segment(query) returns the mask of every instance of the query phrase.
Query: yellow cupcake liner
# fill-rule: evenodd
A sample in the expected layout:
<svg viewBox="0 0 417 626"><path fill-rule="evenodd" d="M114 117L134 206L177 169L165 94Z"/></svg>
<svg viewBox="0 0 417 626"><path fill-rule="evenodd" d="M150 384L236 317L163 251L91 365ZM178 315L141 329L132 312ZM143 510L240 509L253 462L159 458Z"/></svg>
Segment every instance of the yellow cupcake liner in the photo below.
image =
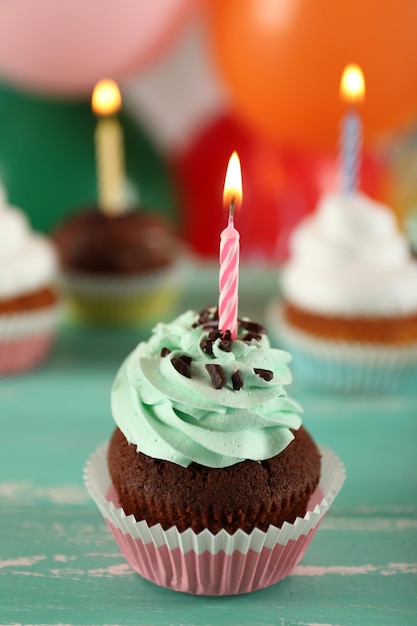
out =
<svg viewBox="0 0 417 626"><path fill-rule="evenodd" d="M177 304L181 295L187 273L187 266L185 261L178 261L171 268L150 272L143 276L133 277L98 276L67 273L62 274L62 288L67 297L69 315L78 322L121 325L139 325L150 324L170 314Z"/></svg>
<svg viewBox="0 0 417 626"><path fill-rule="evenodd" d="M103 298L85 295L72 294L68 302L70 315L77 321L85 321L106 324L127 324L144 323L159 319L175 307L175 303L179 300L180 291L168 288L163 291L144 295L120 297L114 297L110 296Z"/></svg>

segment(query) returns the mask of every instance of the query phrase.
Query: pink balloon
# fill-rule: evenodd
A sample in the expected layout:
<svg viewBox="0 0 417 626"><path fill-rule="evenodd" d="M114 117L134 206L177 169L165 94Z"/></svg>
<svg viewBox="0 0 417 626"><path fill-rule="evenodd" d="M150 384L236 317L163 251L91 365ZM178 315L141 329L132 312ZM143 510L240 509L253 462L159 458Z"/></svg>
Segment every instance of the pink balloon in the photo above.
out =
<svg viewBox="0 0 417 626"><path fill-rule="evenodd" d="M196 3L191 0L69 0L65 2L54 0L6 0L0 3L0 77L24 88L64 96L89 94L97 81L105 76L119 80L143 69L161 55L173 40Z"/></svg>

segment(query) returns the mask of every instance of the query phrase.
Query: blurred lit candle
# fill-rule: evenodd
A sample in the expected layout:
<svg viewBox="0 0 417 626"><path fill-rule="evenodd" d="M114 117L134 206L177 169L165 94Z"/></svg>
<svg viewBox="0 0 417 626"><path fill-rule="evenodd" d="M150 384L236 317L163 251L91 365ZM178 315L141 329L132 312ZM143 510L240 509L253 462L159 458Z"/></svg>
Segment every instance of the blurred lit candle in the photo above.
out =
<svg viewBox="0 0 417 626"><path fill-rule="evenodd" d="M342 100L345 102L347 109L341 123L340 149L342 184L342 191L345 193L353 193L358 190L359 184L362 150L362 143L363 135L361 118L358 112L358 106L364 98L365 92L365 86L363 73L357 65L351 64L346 67L343 73L340 85L340 92Z"/></svg>
<svg viewBox="0 0 417 626"><path fill-rule="evenodd" d="M124 144L122 127L115 116L121 107L121 95L117 84L109 79L103 79L96 84L92 96L92 110L99 117L95 132L95 144L99 208L106 214L113 215L123 212L126 208L125 185Z"/></svg>
<svg viewBox="0 0 417 626"><path fill-rule="evenodd" d="M242 183L240 163L238 155L235 151L230 158L226 174L223 197L224 206L229 210L227 227L221 232L220 241L219 310L219 329L223 331L230 330L232 339L235 339L237 332L238 294L239 266L239 245L240 235L234 226L234 212L240 207L242 199Z"/></svg>

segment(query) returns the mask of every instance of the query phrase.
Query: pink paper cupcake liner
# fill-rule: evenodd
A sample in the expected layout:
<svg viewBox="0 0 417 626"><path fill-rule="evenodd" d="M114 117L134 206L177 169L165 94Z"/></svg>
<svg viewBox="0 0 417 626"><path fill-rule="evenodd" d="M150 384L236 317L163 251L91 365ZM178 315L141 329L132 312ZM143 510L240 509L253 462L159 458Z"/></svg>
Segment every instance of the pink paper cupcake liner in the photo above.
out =
<svg viewBox="0 0 417 626"><path fill-rule="evenodd" d="M34 367L43 361L49 353L54 339L59 317L60 307L58 305L37 311L4 315L0 317L0 375L7 375L25 371Z"/></svg>
<svg viewBox="0 0 417 626"><path fill-rule="evenodd" d="M286 577L302 558L321 521L340 489L345 479L345 471L342 463L332 451L320 446L322 457L321 479L317 489L310 500L307 513L303 518L297 518L293 524L286 523L279 529L271 525L266 532L255 529L249 534L239 530L231 536L224 530L215 535L206 530L198 534L189 529L181 533L174 527L164 531L159 524L149 527L145 521L137 522L132 514L127 516L120 506L107 469L107 443L93 453L86 465L84 472L85 485L97 505L127 561L133 569L143 577L160 586L174 590L193 594L218 596L248 593L274 584Z"/></svg>

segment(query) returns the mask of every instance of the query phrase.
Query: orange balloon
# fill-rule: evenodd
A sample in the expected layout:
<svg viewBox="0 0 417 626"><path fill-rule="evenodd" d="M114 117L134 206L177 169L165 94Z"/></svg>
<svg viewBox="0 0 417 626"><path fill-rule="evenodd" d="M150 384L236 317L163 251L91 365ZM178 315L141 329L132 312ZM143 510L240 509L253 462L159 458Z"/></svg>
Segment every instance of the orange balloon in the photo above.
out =
<svg viewBox="0 0 417 626"><path fill-rule="evenodd" d="M207 4L210 37L216 58L230 92L237 114L270 139L309 145L336 144L338 137L338 129L345 105L341 102L339 91L341 77L346 64L355 63L362 68L366 85L366 97L360 108L365 130L365 140L374 138L409 123L417 117L417 0L288 0L212 0Z"/></svg>

